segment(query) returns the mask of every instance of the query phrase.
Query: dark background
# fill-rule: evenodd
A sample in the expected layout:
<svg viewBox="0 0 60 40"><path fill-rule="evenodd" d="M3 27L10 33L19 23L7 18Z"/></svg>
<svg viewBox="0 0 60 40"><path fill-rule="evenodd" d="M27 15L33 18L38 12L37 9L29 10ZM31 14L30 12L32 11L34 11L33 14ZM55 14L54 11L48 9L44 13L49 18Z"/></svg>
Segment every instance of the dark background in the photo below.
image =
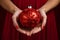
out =
<svg viewBox="0 0 60 40"><path fill-rule="evenodd" d="M60 3L55 9L55 13L56 19L57 27L59 38L59 40L60 40Z"/></svg>
<svg viewBox="0 0 60 40"><path fill-rule="evenodd" d="M57 25L57 28L59 39L60 40L60 3L58 6L54 8L55 12L56 21ZM4 24L3 26L5 19L6 16L5 15L7 14L3 13L5 14L0 13L0 40L1 40L2 35L1 37L3 29ZM1 8L0 10L1 12Z"/></svg>

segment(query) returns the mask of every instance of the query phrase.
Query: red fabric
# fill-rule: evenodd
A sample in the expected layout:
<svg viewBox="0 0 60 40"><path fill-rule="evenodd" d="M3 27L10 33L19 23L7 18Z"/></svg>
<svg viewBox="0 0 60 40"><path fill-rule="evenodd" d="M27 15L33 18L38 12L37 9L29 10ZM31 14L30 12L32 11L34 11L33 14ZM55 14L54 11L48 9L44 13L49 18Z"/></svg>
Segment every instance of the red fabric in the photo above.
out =
<svg viewBox="0 0 60 40"><path fill-rule="evenodd" d="M10 13L6 12L7 14L5 20L3 31L2 36L2 40L58 40L57 28L56 27L55 18L54 11L52 10L47 13L47 17L48 17L46 26L45 27L43 31L42 29L42 31L35 34L30 37L27 36L21 33L20 33L17 31L16 30L13 25L12 21L12 17L11 19L12 15ZM27 8L28 5L30 5L34 8L37 9L41 7L44 3L46 3L47 0L29 0L31 1L27 0L12 0L14 4L18 7L23 10L23 9Z"/></svg>

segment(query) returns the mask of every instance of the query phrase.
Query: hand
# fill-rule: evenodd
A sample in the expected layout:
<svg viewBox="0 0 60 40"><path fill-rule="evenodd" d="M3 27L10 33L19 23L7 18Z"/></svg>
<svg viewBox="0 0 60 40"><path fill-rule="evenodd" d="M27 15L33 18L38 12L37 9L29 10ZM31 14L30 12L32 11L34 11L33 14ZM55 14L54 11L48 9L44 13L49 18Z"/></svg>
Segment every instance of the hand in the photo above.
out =
<svg viewBox="0 0 60 40"><path fill-rule="evenodd" d="M21 32L22 33L28 35L26 36L30 36L31 35L30 31L22 30L19 26L17 22L17 18L22 11L23 10L18 10L13 14L12 18L13 24L17 31Z"/></svg>
<svg viewBox="0 0 60 40"><path fill-rule="evenodd" d="M40 23L39 25L36 26L38 27L34 27L31 31L31 35L34 34L35 34L41 31L42 30L41 25Z"/></svg>
<svg viewBox="0 0 60 40"><path fill-rule="evenodd" d="M39 32L43 29L46 24L47 18L45 11L41 9L40 9L36 11L40 11L41 15L43 18L41 26L40 25L39 23L38 26L36 26L33 30L32 28L31 34L34 34Z"/></svg>
<svg viewBox="0 0 60 40"><path fill-rule="evenodd" d="M20 28L19 27L18 23L17 22L17 18L22 11L23 10L16 10L12 17L13 24L16 29Z"/></svg>
<svg viewBox="0 0 60 40"><path fill-rule="evenodd" d="M47 20L47 16L45 10L43 9L39 9L38 12L39 10L43 19L42 22L42 27L41 25L42 29L43 29L46 24Z"/></svg>
<svg viewBox="0 0 60 40"><path fill-rule="evenodd" d="M31 36L31 32L26 30L23 30L19 28L19 29L16 30L28 36Z"/></svg>

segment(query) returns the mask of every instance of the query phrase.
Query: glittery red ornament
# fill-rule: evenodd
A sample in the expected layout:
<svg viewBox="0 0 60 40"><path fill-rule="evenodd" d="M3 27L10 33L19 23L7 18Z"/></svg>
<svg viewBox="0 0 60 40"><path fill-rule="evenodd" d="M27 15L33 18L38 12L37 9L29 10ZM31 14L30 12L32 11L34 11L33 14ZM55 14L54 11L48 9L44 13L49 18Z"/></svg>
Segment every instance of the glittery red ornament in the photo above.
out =
<svg viewBox="0 0 60 40"><path fill-rule="evenodd" d="M40 12L35 10L36 9L30 8L26 8L28 9L24 9L23 11L19 16L19 21L21 24L23 28L28 28L26 29L30 28L33 28L37 26L40 22L41 17Z"/></svg>

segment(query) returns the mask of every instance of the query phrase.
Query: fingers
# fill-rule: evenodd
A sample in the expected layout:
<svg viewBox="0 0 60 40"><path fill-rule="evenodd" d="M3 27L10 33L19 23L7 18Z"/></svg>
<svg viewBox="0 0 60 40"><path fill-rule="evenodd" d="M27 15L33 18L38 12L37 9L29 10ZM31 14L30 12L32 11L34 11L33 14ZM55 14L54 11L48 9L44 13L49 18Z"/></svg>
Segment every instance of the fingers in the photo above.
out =
<svg viewBox="0 0 60 40"><path fill-rule="evenodd" d="M30 31L26 31L21 29L20 28L17 21L17 17L19 16L22 11L19 10L15 12L12 17L13 25L15 26L16 30L28 36L31 36L31 32Z"/></svg>
<svg viewBox="0 0 60 40"><path fill-rule="evenodd" d="M27 32L27 36L31 36L32 35L31 32Z"/></svg>
<svg viewBox="0 0 60 40"><path fill-rule="evenodd" d="M35 34L41 31L41 27L36 27L30 32L33 34Z"/></svg>
<svg viewBox="0 0 60 40"><path fill-rule="evenodd" d="M45 13L44 9L39 9L40 12L42 17L43 17L42 24L42 28L40 29L44 29L43 28L46 24L47 18L46 11Z"/></svg>
<svg viewBox="0 0 60 40"><path fill-rule="evenodd" d="M17 31L24 34L28 36L31 36L32 35L30 31L28 31L18 28Z"/></svg>
<svg viewBox="0 0 60 40"><path fill-rule="evenodd" d="M44 17L42 23L42 28L46 25L47 19L47 17Z"/></svg>
<svg viewBox="0 0 60 40"><path fill-rule="evenodd" d="M18 29L19 26L18 25L17 21L15 17L12 17L13 24L16 29Z"/></svg>
<svg viewBox="0 0 60 40"><path fill-rule="evenodd" d="M19 27L19 26L17 22L17 18L22 11L20 10L16 10L12 17L13 24L17 30Z"/></svg>
<svg viewBox="0 0 60 40"><path fill-rule="evenodd" d="M19 31L21 33L26 34L26 31L19 28L19 29L16 30Z"/></svg>

